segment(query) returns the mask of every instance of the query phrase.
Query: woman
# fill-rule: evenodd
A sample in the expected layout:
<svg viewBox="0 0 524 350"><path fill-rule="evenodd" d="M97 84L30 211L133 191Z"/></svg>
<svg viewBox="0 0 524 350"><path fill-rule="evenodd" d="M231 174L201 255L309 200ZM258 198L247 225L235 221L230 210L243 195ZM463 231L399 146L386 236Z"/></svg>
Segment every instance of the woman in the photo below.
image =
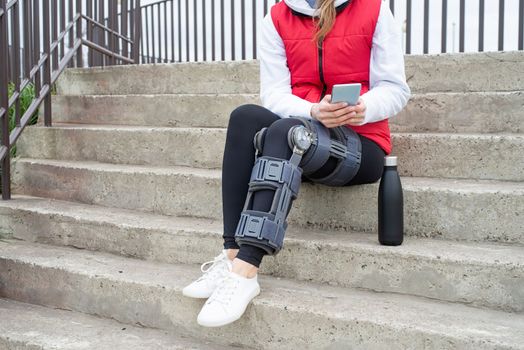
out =
<svg viewBox="0 0 524 350"><path fill-rule="evenodd" d="M223 162L222 185L224 225L224 251L213 260L202 265L203 275L183 290L184 295L197 298L208 298L197 318L199 324L210 327L228 324L240 318L249 303L261 291L256 277L258 268L266 251L255 245L243 244L239 247L235 232L245 201L255 157L253 138L260 129L268 127L263 143L263 156L291 159L292 151L288 142L288 132L294 126L303 124L298 117L317 119L325 128L350 128L357 132L361 145L361 161L359 171L343 185L352 185L376 182L382 174L384 156L392 151L387 118L396 114L406 105L411 92L406 83L400 31L386 2L378 0L286 0L274 5L262 23L259 47L260 69L260 93L263 106L245 105L236 108L230 115ZM362 83L361 97L355 106L349 106L345 103L331 103L332 85L346 83ZM273 190L255 192L252 204L254 209L268 212L273 198ZM311 178L321 177L332 172L338 161L331 157Z"/></svg>

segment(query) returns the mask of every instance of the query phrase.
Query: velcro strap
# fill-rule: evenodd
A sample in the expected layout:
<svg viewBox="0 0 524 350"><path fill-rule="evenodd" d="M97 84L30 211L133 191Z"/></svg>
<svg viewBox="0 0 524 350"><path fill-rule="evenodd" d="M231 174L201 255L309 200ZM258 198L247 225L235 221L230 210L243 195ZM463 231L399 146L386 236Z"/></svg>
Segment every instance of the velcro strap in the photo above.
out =
<svg viewBox="0 0 524 350"><path fill-rule="evenodd" d="M267 185L274 188L276 187L268 183L268 181L281 184L287 183L296 198L298 194L301 182L302 170L286 160L264 156L257 158L251 174L250 187L259 187L259 185Z"/></svg>
<svg viewBox="0 0 524 350"><path fill-rule="evenodd" d="M282 246L287 224L284 222L278 223L273 220L273 216L267 213L255 211L243 211L241 215L235 234L236 237L248 237L255 238L259 240L265 239L272 248L279 250Z"/></svg>

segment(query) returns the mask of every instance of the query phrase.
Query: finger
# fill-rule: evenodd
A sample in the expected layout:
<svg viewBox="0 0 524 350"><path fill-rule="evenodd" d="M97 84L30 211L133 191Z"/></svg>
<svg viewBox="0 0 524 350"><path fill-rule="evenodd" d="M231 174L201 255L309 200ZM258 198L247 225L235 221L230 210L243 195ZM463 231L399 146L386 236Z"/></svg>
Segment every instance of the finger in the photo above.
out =
<svg viewBox="0 0 524 350"><path fill-rule="evenodd" d="M333 103L325 104L323 109L324 111L333 112L340 109L344 108L348 105L347 104L346 102L336 102L338 103Z"/></svg>
<svg viewBox="0 0 524 350"><path fill-rule="evenodd" d="M347 122L347 124L357 126L361 124L364 120L364 118L350 118Z"/></svg>
<svg viewBox="0 0 524 350"><path fill-rule="evenodd" d="M355 112L339 113L338 111L336 112L332 112L328 115L330 116L325 119L327 120L336 122L339 120L345 119L346 118L355 117L357 116Z"/></svg>
<svg viewBox="0 0 524 350"><path fill-rule="evenodd" d="M334 119L346 114L353 113L349 108L350 107L346 107L335 111L328 111L323 113L325 119Z"/></svg>
<svg viewBox="0 0 524 350"><path fill-rule="evenodd" d="M355 117L356 116L352 113L348 113L350 114L346 114L334 119L330 120L331 121L337 124L343 124Z"/></svg>
<svg viewBox="0 0 524 350"><path fill-rule="evenodd" d="M357 113L358 114L363 114L363 113L365 110L365 106L363 105L357 105L355 109L355 110Z"/></svg>

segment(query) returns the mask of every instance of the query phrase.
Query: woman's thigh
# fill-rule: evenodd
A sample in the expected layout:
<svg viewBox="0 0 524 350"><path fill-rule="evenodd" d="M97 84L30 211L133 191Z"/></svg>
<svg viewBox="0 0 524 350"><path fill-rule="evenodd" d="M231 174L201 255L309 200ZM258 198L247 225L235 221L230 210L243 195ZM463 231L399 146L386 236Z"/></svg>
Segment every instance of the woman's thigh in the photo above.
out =
<svg viewBox="0 0 524 350"><path fill-rule="evenodd" d="M358 185L359 184L373 183L379 180L383 172L385 152L373 141L363 136L359 135L362 146L361 165L356 175L347 183L344 186Z"/></svg>
<svg viewBox="0 0 524 350"><path fill-rule="evenodd" d="M385 153L376 143L365 137L358 135L361 141L362 146L361 163L359 169L353 178L348 180L343 186L348 186L360 184L373 183L379 180L382 175ZM338 160L331 157L321 168L309 176L313 179L325 177L332 173L338 164ZM306 182L316 182L313 180L306 179Z"/></svg>

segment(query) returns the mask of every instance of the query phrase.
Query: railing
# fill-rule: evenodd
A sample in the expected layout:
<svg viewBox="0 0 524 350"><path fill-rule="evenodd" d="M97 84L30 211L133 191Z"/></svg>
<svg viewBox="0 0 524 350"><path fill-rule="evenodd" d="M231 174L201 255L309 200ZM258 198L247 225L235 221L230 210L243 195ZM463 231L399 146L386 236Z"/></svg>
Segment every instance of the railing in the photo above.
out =
<svg viewBox="0 0 524 350"><path fill-rule="evenodd" d="M115 0L104 1L78 0L0 0L0 132L1 136L0 157L2 199L10 199L10 167L11 149L35 112L44 102L44 125L51 126L51 88L64 68L74 66L81 67L85 66L82 53L83 45L89 48L87 65L92 66L110 64L139 63L140 22L140 0L120 1L131 15L120 21L115 21L118 11ZM20 107L20 100L23 90L34 84L35 98L22 115ZM99 22L97 18L103 18L106 8L113 21L107 26ZM13 112L14 128L9 131L10 115L10 108ZM10 83L14 88L12 96L8 97L8 87ZM99 9L99 16L93 17L92 9ZM82 31L82 27L86 27L86 37Z"/></svg>
<svg viewBox="0 0 524 350"><path fill-rule="evenodd" d="M278 0L163 0L142 6L143 26L141 48L141 62L147 63L164 62L238 60L257 59L256 44L259 33L258 28L260 23L269 10ZM389 0L389 5L403 33L403 45L407 54L517 50L523 50L524 40L524 0Z"/></svg>

